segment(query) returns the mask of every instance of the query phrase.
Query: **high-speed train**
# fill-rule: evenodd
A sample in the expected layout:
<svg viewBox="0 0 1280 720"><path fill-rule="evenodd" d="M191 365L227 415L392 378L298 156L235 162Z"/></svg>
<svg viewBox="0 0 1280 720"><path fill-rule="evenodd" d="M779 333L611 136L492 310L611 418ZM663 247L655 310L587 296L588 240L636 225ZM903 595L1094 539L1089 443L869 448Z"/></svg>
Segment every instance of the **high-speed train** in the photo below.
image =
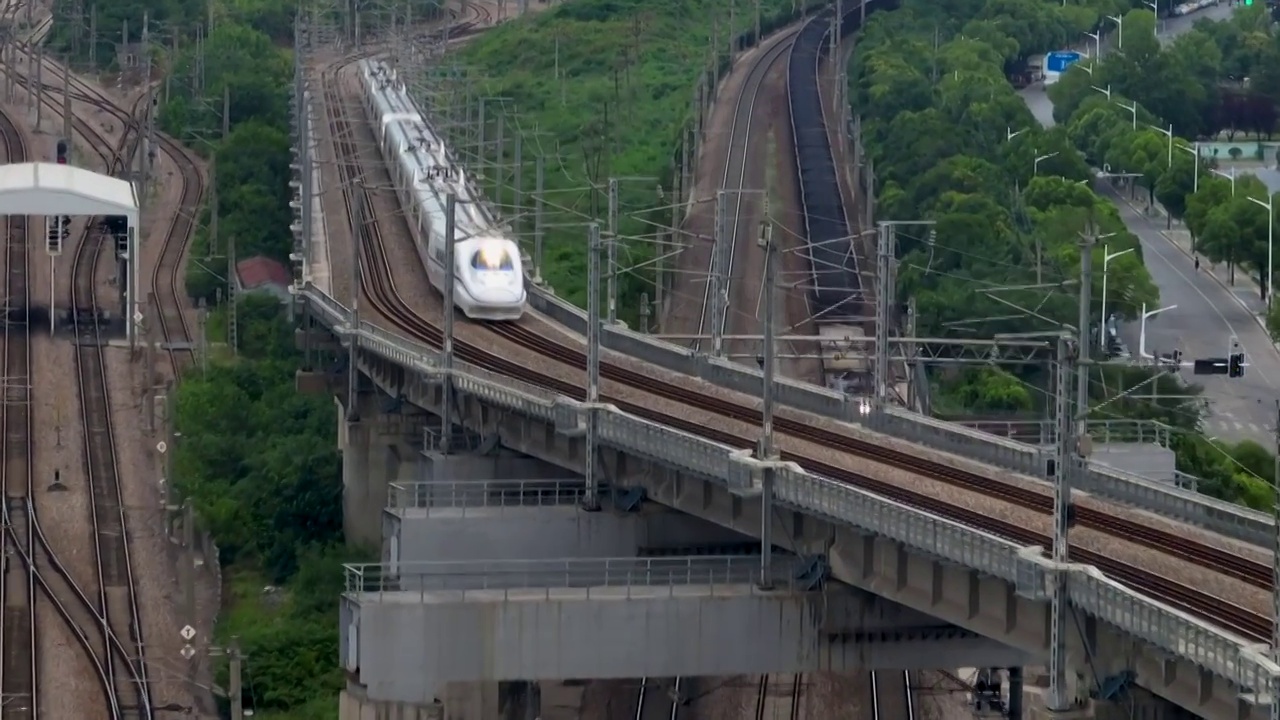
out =
<svg viewBox="0 0 1280 720"><path fill-rule="evenodd" d="M455 196L454 301L468 318L479 320L516 320L524 314L527 296L519 247L506 230L497 223L438 134L433 131L392 68L382 61L363 60L359 64L365 110L378 138L380 147L413 235L414 244L433 287L443 293L446 275L445 266L446 196L451 190Z"/></svg>

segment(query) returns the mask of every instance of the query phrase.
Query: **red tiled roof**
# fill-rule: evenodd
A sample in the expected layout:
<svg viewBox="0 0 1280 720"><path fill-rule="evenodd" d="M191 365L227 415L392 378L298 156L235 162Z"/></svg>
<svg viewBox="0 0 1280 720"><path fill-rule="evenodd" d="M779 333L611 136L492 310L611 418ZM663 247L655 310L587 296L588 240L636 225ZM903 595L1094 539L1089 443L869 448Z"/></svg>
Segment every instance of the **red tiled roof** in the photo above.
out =
<svg viewBox="0 0 1280 720"><path fill-rule="evenodd" d="M237 276L241 287L247 289L254 289L267 284L273 284L288 287L292 281L292 276L289 270L279 262L264 256L255 256L238 262L236 266Z"/></svg>

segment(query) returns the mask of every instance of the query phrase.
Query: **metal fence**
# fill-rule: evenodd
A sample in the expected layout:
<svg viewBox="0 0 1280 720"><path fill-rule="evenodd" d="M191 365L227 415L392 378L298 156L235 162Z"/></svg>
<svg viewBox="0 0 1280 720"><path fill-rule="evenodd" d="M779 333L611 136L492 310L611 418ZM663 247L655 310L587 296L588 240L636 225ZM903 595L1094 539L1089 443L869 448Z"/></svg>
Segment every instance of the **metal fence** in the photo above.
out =
<svg viewBox="0 0 1280 720"><path fill-rule="evenodd" d="M567 588L598 592L603 589L647 588L646 596L653 596L652 589L660 589L670 595L681 594L680 588L704 588L713 593L717 587L760 585L761 565L759 558L736 556L706 556L675 558L631 558L489 561L473 562L465 561L365 564L345 566L345 592L359 600L380 600L383 593L421 593L497 591L505 598L516 595L522 598L536 597L538 590L547 596ZM798 558L776 555L773 562L773 588L780 590L793 590L804 566ZM608 596L615 597L620 593L610 590Z"/></svg>
<svg viewBox="0 0 1280 720"><path fill-rule="evenodd" d="M585 490L584 480L513 480L509 481L433 481L402 483L392 483L389 490L388 509L427 509L462 509L490 508L505 509L572 505L582 500Z"/></svg>

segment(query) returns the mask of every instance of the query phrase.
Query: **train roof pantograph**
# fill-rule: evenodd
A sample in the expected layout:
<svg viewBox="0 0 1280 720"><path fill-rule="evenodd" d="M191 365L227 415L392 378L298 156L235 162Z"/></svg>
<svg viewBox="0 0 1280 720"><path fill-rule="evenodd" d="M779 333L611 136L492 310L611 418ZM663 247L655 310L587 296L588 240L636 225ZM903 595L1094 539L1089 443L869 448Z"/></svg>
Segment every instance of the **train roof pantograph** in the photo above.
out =
<svg viewBox="0 0 1280 720"><path fill-rule="evenodd" d="M132 183L71 165L38 162L0 165L0 215L124 215L136 227L139 211L137 195Z"/></svg>

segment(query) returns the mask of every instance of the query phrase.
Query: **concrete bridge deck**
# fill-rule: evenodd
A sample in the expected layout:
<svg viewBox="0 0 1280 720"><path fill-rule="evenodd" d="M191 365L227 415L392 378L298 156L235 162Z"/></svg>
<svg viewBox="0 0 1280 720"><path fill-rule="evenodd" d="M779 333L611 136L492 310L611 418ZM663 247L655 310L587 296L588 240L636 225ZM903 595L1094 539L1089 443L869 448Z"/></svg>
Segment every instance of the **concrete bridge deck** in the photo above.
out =
<svg viewBox="0 0 1280 720"><path fill-rule="evenodd" d="M1132 669L1140 686L1212 720L1264 714L1280 680L1280 668L1252 643L1129 590L1085 567L1057 567L1032 550L785 464L776 470L779 509L774 540L802 555L830 555L834 577L1036 656L1047 647L1047 582L1057 571L1068 574L1073 607L1094 622L1087 653L1080 637L1073 639L1073 664L1099 678ZM759 464L745 452L636 418L606 406L595 409L602 466L610 469L614 483L646 489L649 496L680 510L750 534L759 533ZM450 376L456 421L482 436L500 440L500 444L581 474L584 467L582 432L588 413L582 404L455 360ZM365 323L354 329L342 308L329 298L330 323L347 342L355 342L358 369L392 397L434 413L441 407L443 370L435 352ZM388 477L387 468L374 462L379 450L403 440L406 424L425 422L405 415L380 415L376 403L360 409L361 422L341 422L346 478L353 482ZM378 510L386 504L386 485L363 489Z"/></svg>
<svg viewBox="0 0 1280 720"><path fill-rule="evenodd" d="M1026 653L848 588L826 587L800 559L777 559L772 590L760 589L760 560L738 556L647 559L625 558L557 561L453 562L349 566L341 610L344 665L358 679L371 699L429 705L452 682L739 674L976 665L1005 666L1026 662Z"/></svg>

